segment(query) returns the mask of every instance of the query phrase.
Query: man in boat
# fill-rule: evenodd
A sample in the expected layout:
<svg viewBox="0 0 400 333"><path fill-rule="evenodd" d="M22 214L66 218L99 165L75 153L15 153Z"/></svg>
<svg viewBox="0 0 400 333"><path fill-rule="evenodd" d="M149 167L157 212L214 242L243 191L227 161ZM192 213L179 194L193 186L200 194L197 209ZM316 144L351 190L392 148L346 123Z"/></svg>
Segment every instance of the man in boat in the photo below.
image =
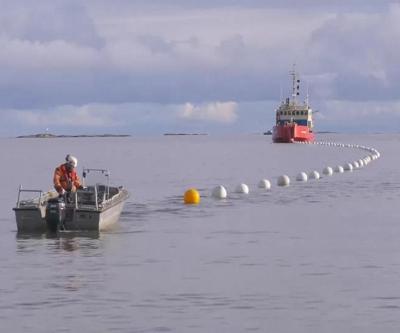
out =
<svg viewBox="0 0 400 333"><path fill-rule="evenodd" d="M53 180L54 184L54 187L61 197L66 193L74 192L78 189L82 189L83 187L79 178L75 170L78 162L77 158L69 154L65 158L66 162L62 164L55 169Z"/></svg>

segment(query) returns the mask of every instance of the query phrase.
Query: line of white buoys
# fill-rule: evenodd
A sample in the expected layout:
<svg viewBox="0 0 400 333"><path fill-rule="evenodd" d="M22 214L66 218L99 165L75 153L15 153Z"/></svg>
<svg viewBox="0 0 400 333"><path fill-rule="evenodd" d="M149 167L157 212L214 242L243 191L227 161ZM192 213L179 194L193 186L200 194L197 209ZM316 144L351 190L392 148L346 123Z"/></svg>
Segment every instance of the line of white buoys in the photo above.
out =
<svg viewBox="0 0 400 333"><path fill-rule="evenodd" d="M345 171L350 172L365 167L373 161L377 160L381 155L379 151L374 148L355 144L347 144L332 142L321 141L319 142L295 142L298 144L309 144L330 146L342 148L353 148L363 150L367 152L367 154L359 159L351 162L347 162L342 165L337 165L333 168L327 165L322 171L323 176L331 176L335 173L344 173ZM318 180L321 177L319 172L315 170L308 173L304 172L297 173L296 180L299 182L306 182L310 179ZM228 194L226 188L220 184L212 190L212 197L219 199L227 198ZM276 184L281 187L286 187L290 185L290 178L286 175L282 175L277 178ZM235 187L235 192L241 194L249 194L249 186L243 183L241 183ZM271 182L266 179L261 179L257 185L259 189L267 190L271 190ZM190 198L184 202L192 203L192 197L188 195L193 193L193 191L189 193L185 193L185 197Z"/></svg>
<svg viewBox="0 0 400 333"><path fill-rule="evenodd" d="M343 167L344 171L351 171L349 172L353 171L353 165L350 163L345 163Z"/></svg>
<svg viewBox="0 0 400 333"><path fill-rule="evenodd" d="M296 176L296 180L302 182L306 182L308 179L308 177L306 173L305 172L301 172Z"/></svg>
<svg viewBox="0 0 400 333"><path fill-rule="evenodd" d="M353 144L346 144L333 142L321 141L316 142L307 143L309 144L323 145L344 148L360 149L368 152L367 155L357 160L351 162L347 162L342 166L338 165L332 169L329 167L325 167L322 172L326 176L332 176L333 172L338 173L342 173L345 171L351 172L351 171L362 168L366 166L371 162L379 158L380 154L379 151L374 148L369 147L361 145ZM314 178L312 172L308 176L309 180Z"/></svg>
<svg viewBox="0 0 400 333"><path fill-rule="evenodd" d="M242 183L238 185L235 190L236 193L244 194L248 194L249 192L249 187L245 184Z"/></svg>
<svg viewBox="0 0 400 333"><path fill-rule="evenodd" d="M219 199L223 199L227 197L227 191L224 186L220 185L218 186L217 186L213 189L212 194L213 197Z"/></svg>
<svg viewBox="0 0 400 333"><path fill-rule="evenodd" d="M290 180L289 176L286 175L282 175L278 177L277 181L277 185L280 186L289 186L290 182Z"/></svg>
<svg viewBox="0 0 400 333"><path fill-rule="evenodd" d="M333 169L330 167L328 166L324 168L322 172L325 176L331 176L333 173Z"/></svg>
<svg viewBox="0 0 400 333"><path fill-rule="evenodd" d="M336 173L343 173L344 171L344 170L343 166L339 165L337 165L334 170Z"/></svg>
<svg viewBox="0 0 400 333"><path fill-rule="evenodd" d="M260 180L258 184L258 188L263 189L269 190L271 188L271 184L269 180L265 179L261 179L263 180Z"/></svg>
<svg viewBox="0 0 400 333"><path fill-rule="evenodd" d="M308 174L308 178L310 179L314 179L316 180L320 179L320 175L318 171L314 170L312 171Z"/></svg>

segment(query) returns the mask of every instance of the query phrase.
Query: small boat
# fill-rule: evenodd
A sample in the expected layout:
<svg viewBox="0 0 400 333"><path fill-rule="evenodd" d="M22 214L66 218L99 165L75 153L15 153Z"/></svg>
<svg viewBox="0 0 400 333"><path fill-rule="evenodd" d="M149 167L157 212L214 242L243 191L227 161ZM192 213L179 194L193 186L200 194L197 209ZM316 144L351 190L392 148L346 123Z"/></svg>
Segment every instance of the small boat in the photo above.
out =
<svg viewBox="0 0 400 333"><path fill-rule="evenodd" d="M292 98L286 98L286 100L281 102L281 104L276 111L276 124L273 128L272 138L273 142L280 143L291 143L296 141L309 142L314 140L312 110L309 106L308 99L308 94L304 103L298 103L297 98L300 94L300 81L294 67L293 71L289 73L292 77Z"/></svg>
<svg viewBox="0 0 400 333"><path fill-rule="evenodd" d="M105 169L89 169L87 168L83 170L83 180L84 188L60 197L56 191L51 191L45 192L41 190L27 189L23 189L20 185L16 205L13 209L15 212L18 232L72 231L87 230L94 230L99 231L111 229L118 221L125 202L129 195L128 191L121 186L111 186L109 182L110 172ZM87 178L89 174L103 177L106 181L86 186ZM20 196L28 193L37 195L33 198L22 200Z"/></svg>

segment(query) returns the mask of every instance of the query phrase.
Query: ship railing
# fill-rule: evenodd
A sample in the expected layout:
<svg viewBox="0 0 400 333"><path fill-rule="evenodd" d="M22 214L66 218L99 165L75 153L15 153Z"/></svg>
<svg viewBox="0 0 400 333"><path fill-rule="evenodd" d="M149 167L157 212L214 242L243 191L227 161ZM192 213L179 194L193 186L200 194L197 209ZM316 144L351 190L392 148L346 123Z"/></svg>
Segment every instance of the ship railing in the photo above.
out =
<svg viewBox="0 0 400 333"><path fill-rule="evenodd" d="M99 210L97 209L102 208L112 201L115 197L119 192L118 188L115 192L114 187L112 187L99 183L94 185L93 185L79 189L74 193L74 205L76 209L83 208L87 209L89 208Z"/></svg>
<svg viewBox="0 0 400 333"><path fill-rule="evenodd" d="M20 209L22 201L24 206L35 206L35 207L39 206L42 202L43 192L42 190L32 189L25 189L20 185L18 190L18 194L16 206L18 209L19 207ZM38 197L32 199L26 200L21 200L21 193L38 193Z"/></svg>

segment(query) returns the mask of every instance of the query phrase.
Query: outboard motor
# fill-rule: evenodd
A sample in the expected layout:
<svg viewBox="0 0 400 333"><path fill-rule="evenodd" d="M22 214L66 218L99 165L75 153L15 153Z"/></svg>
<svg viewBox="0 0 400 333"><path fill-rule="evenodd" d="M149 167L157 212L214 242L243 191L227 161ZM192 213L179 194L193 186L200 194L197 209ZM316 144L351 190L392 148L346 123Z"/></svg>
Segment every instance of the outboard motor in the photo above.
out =
<svg viewBox="0 0 400 333"><path fill-rule="evenodd" d="M65 219L66 213L65 203L63 199L61 198L52 198L54 199L49 199L46 208L46 221L48 229L54 232L55 232L63 228L63 224Z"/></svg>

